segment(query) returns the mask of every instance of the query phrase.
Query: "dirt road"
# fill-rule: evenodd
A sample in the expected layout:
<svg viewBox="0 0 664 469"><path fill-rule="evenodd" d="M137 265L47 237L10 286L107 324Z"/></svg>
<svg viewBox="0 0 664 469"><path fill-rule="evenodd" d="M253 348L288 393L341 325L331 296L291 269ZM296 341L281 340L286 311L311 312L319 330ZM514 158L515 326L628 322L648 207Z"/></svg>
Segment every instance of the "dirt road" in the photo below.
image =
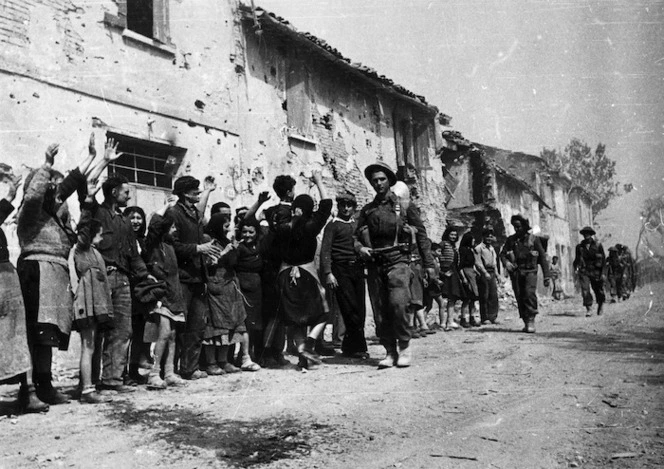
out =
<svg viewBox="0 0 664 469"><path fill-rule="evenodd" d="M16 386L0 386L0 467L193 468L529 468L637 468L664 467L664 285L655 285L639 290L629 301L610 305L603 316L586 318L578 298L542 305L535 335L520 333L522 325L513 310L502 311L499 325L433 335L414 341L415 361L409 369L376 370L375 361L355 362L337 357L311 372L275 370L229 375L190 383L186 389L157 392L141 390L127 397L116 397L113 403L94 406L73 403L52 408L46 415L7 416ZM371 357L382 357L379 345L370 346ZM76 383L64 381L71 388Z"/></svg>

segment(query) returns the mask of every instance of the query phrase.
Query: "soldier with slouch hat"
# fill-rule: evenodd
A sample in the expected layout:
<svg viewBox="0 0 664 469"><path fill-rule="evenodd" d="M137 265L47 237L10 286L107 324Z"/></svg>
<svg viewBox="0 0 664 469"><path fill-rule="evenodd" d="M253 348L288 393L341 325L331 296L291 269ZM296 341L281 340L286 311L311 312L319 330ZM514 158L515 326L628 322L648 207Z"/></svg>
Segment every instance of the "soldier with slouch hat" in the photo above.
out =
<svg viewBox="0 0 664 469"><path fill-rule="evenodd" d="M429 278L433 278L435 274L430 241L415 204L412 203L403 211L398 199L391 189L397 182L397 177L390 167L381 161L368 166L363 172L376 192L376 198L361 209L354 235L355 250L368 264L368 276L367 283L376 325L376 333L386 351L386 357L379 362L379 368L388 368L393 366L406 367L410 365L412 357L410 342L411 337L409 320L410 292L410 285L413 274L409 265L411 256L410 241L412 232L408 226L416 229L416 244Z"/></svg>
<svg viewBox="0 0 664 469"><path fill-rule="evenodd" d="M576 247L576 254L573 266L579 277L582 291L583 303L586 308L586 316L590 316L593 299L591 288L594 293L597 304L597 315L601 315L603 310L603 305L605 301L604 284L604 270L606 262L606 258L603 246L594 239L595 230L588 226L579 231L584 239Z"/></svg>

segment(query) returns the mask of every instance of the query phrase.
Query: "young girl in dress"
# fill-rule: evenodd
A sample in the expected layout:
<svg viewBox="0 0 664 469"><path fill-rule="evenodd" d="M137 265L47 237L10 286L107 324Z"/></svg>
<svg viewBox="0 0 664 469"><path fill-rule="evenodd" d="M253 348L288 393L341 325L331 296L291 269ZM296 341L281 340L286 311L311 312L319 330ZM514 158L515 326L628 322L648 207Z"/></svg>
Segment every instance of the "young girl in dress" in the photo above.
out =
<svg viewBox="0 0 664 469"><path fill-rule="evenodd" d="M152 215L145 242L145 256L147 268L153 276L166 284L166 295L159 300L149 314L149 321L157 326L156 340L154 342L154 363L148 377L147 385L149 389L164 389L169 386L182 386L186 382L174 373L175 343L175 325L184 323L185 304L180 284L176 254L171 243L172 237L175 233L175 225L173 219L166 214L166 210L177 203L177 198L169 199L165 206ZM143 340L143 337L136 337L135 340Z"/></svg>
<svg viewBox="0 0 664 469"><path fill-rule="evenodd" d="M210 310L210 323L207 328L204 339L204 352L207 366L205 371L210 375L218 375L243 371L260 371L260 366L253 362L249 354L249 337L245 323L246 315L244 304L244 298L241 292L235 270L237 263L237 251L234 244L227 238L230 230L230 216L219 213L212 216L205 232L214 239L222 249L221 257L213 261L207 268L207 275L208 298ZM229 346L236 343L242 344L242 352L241 367L236 367L230 361L228 355Z"/></svg>
<svg viewBox="0 0 664 469"><path fill-rule="evenodd" d="M441 243L442 251L442 255L440 261L442 284L442 296L447 299L447 304L444 310L440 309L439 319L441 327L446 331L458 329L459 325L454 320L455 308L456 302L465 298L465 293L462 285L458 267L459 257L456 245L458 238L458 229L455 227L448 227L444 232Z"/></svg>
<svg viewBox="0 0 664 469"><path fill-rule="evenodd" d="M442 247L437 243L432 243L431 249L434 262L435 277L428 280L427 286L424 293L425 313L425 317L429 315L427 314L432 310L434 302L438 305L439 317L444 308L442 296L442 287L440 263L440 259L442 255ZM442 328L442 322L441 325L437 324L432 324L431 329L438 329Z"/></svg>
<svg viewBox="0 0 664 469"><path fill-rule="evenodd" d="M471 327L471 322L475 316L476 307L475 303L479 298L479 294L477 280L477 272L475 268L476 258L474 250L475 244L474 238L471 233L467 233L462 236L459 248L459 271L464 289L466 295L462 302L461 316L461 326L465 328Z"/></svg>
<svg viewBox="0 0 664 469"><path fill-rule="evenodd" d="M93 367L93 358L97 333L112 326L113 311L110 288L108 284L105 262L96 247L103 239L103 227L99 221L92 218L90 209L96 193L100 188L93 179L88 182L88 193L86 199L81 205L81 216L77 231L77 242L74 252L74 265L79 281L74 300L74 317L73 328L79 331L81 338L80 373L81 403L94 403L107 402L108 398L97 393L92 381Z"/></svg>
<svg viewBox="0 0 664 469"><path fill-rule="evenodd" d="M263 349L262 345L263 337L262 301L261 275L263 268L263 259L259 249L259 237L260 229L259 222L253 217L242 219L238 231L241 237L241 241L237 248L237 258L236 271L242 295L245 299L245 308L247 315L245 323L249 337L249 353L253 361L261 362L263 358Z"/></svg>

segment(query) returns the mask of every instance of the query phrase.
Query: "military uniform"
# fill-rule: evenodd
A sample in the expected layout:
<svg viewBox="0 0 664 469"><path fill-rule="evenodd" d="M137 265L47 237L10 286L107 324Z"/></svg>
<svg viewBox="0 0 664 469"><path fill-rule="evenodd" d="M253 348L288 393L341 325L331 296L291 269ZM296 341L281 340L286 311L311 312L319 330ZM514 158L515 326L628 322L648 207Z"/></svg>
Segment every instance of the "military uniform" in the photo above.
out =
<svg viewBox="0 0 664 469"><path fill-rule="evenodd" d="M582 291L583 305L588 309L593 305L593 298L591 288L594 294L599 308L605 302L605 298L603 282L603 276L606 259L603 245L592 238L590 238L578 244L576 248L576 254L573 266L578 273ZM601 314L601 307L597 312Z"/></svg>
<svg viewBox="0 0 664 469"><path fill-rule="evenodd" d="M397 342L406 346L411 338L409 324L409 307L411 300L410 286L413 273L410 267L411 252L409 242L412 235L403 228L407 224L417 229L416 238L417 246L425 268L430 268L434 266L430 242L416 207L413 203L402 213L397 197L390 191L385 198L376 197L373 201L363 207L358 217L355 235L355 248L358 253L362 247L371 247L374 251L373 261L369 263L367 284L376 326L376 333L388 353L396 352Z"/></svg>
<svg viewBox="0 0 664 469"><path fill-rule="evenodd" d="M533 324L535 318L538 313L537 285L538 265L541 266L545 280L550 278L549 265L546 259L546 254L539 237L531 233L527 233L523 235L515 234L508 237L502 250L500 256L507 267L507 261L513 265L513 269L508 268L520 316L526 325L527 330L529 324Z"/></svg>

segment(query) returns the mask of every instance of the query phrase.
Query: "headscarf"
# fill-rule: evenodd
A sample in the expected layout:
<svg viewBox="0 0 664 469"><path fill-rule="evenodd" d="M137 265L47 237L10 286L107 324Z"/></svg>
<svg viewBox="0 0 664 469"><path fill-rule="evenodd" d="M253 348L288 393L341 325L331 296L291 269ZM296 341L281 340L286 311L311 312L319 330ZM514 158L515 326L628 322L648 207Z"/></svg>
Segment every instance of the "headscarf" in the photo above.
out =
<svg viewBox="0 0 664 469"><path fill-rule="evenodd" d="M144 211L141 207L137 206L129 206L131 207L126 207L123 213L124 217L130 218L133 213L137 213L141 215L143 220L140 228L135 234L137 238L144 238L146 233L147 225L146 220L146 216Z"/></svg>

